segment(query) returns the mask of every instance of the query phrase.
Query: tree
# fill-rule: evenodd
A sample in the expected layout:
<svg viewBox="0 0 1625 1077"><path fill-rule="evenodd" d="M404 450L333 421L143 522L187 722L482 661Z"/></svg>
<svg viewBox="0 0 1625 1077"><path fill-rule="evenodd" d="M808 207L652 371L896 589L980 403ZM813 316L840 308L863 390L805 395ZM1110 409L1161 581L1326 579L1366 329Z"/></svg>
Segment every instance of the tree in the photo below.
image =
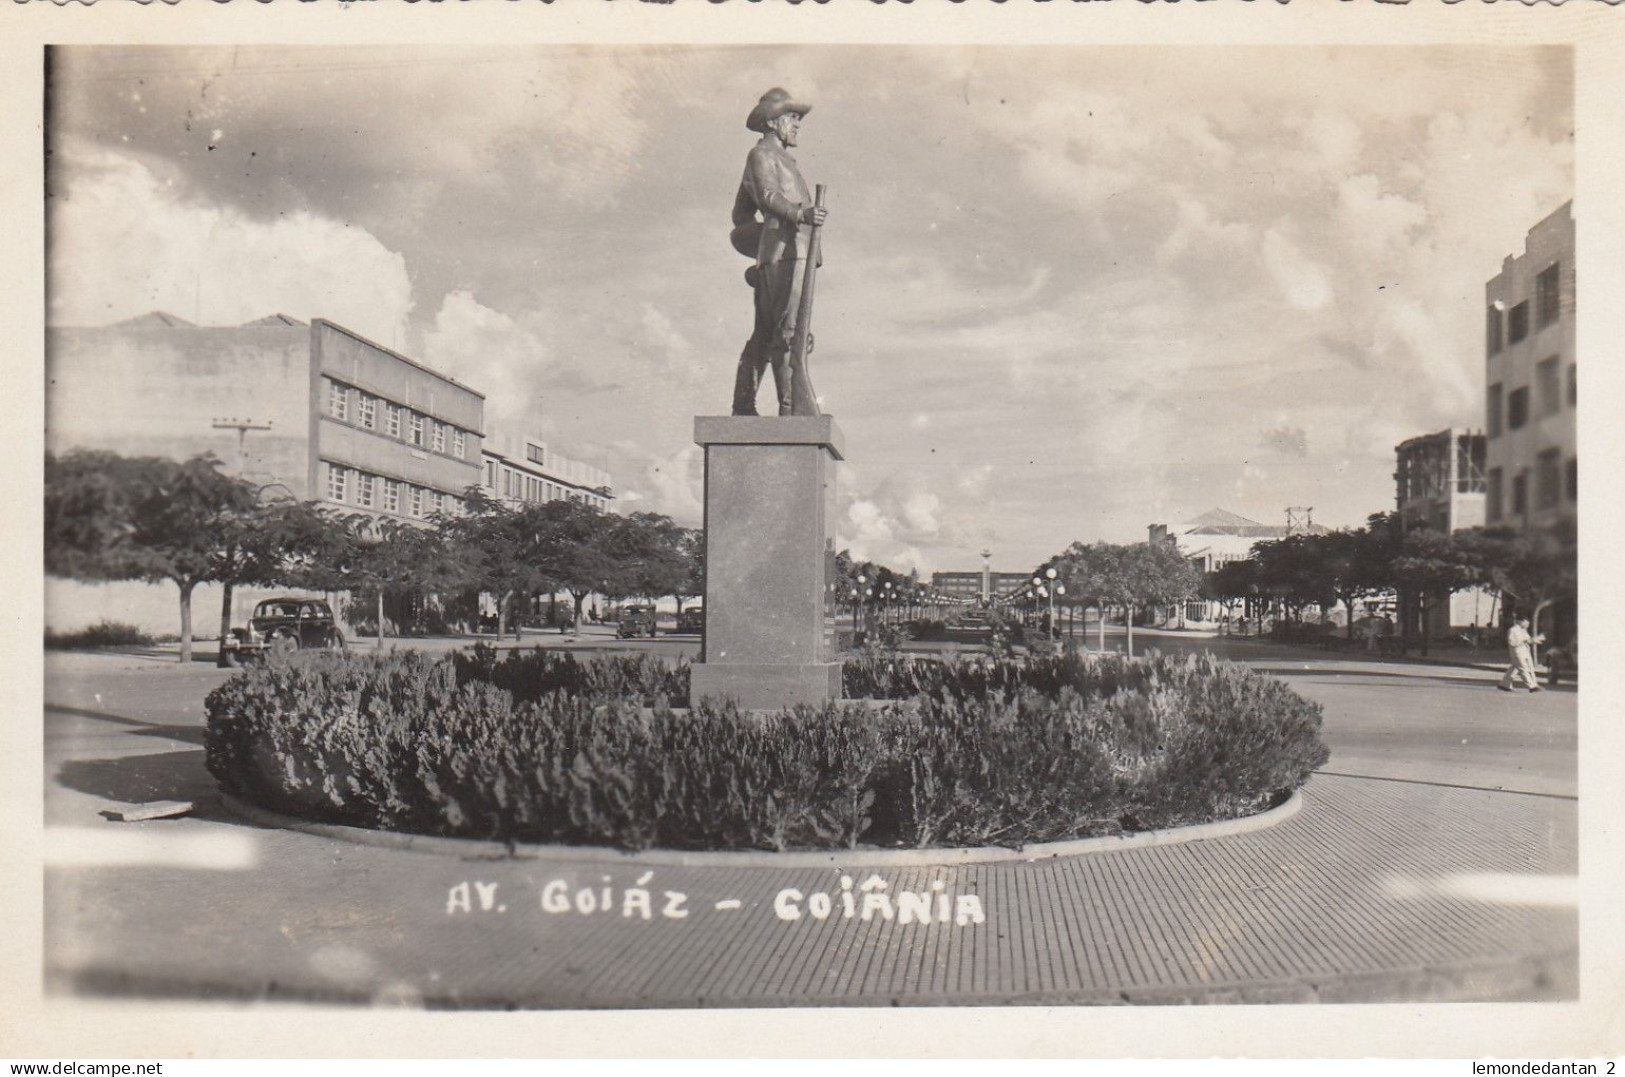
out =
<svg viewBox="0 0 1625 1077"><path fill-rule="evenodd" d="M1257 597L1261 590L1257 562L1249 558L1224 563L1204 575L1201 587L1202 596L1218 601L1228 614L1237 602L1245 603Z"/></svg>
<svg viewBox="0 0 1625 1077"><path fill-rule="evenodd" d="M526 503L512 508L470 487L464 501L464 514L439 518L437 531L458 567L455 585L472 587L496 598L499 637L506 635L513 596L557 589L563 581L551 561L556 543L557 515L553 506L579 504L575 502Z"/></svg>
<svg viewBox="0 0 1625 1077"><path fill-rule="evenodd" d="M1378 529L1377 516L1363 529L1340 530L1321 535L1310 536L1318 550L1330 590L1344 606L1347 613L1346 636L1353 639L1356 603L1388 590L1392 580L1392 569L1383 535Z"/></svg>
<svg viewBox="0 0 1625 1077"><path fill-rule="evenodd" d="M578 632L583 624L585 601L593 592L614 585L610 581L617 571L617 562L604 543L614 527L617 518L587 503L571 500L560 500L527 507L535 510L537 571L553 587L562 587L570 592L574 606L574 625Z"/></svg>
<svg viewBox="0 0 1625 1077"><path fill-rule="evenodd" d="M224 641L230 633L234 590L238 584L309 586L313 589L338 590L347 585L327 579L326 568L343 555L345 523L312 502L297 502L288 495L266 499L267 488L255 488L255 503L244 510L225 513L221 520L221 544L215 552L211 578L222 582L220 637ZM228 653L221 647L219 662L224 666Z"/></svg>
<svg viewBox="0 0 1625 1077"><path fill-rule="evenodd" d="M238 567L236 559L222 556L240 533L238 520L252 510L256 502L256 487L221 472L221 462L209 454L181 462L155 457L123 458L111 453L72 453L60 459L46 458L46 570L83 579L171 581L180 589L180 661L191 662L193 647L190 598L198 583L231 578Z"/></svg>
<svg viewBox="0 0 1625 1077"><path fill-rule="evenodd" d="M1105 608L1118 591L1118 570L1123 548L1100 542L1090 545L1075 541L1054 562L1059 580L1066 586L1068 595L1086 608L1089 603L1095 604L1100 613L1098 621L1098 649L1105 650Z"/></svg>
<svg viewBox="0 0 1625 1077"><path fill-rule="evenodd" d="M1133 625L1136 608L1149 605L1165 605L1183 601L1196 595L1200 577L1191 562L1175 548L1165 544L1140 543L1118 548L1113 570L1107 577L1107 596L1124 608L1128 653L1133 654Z"/></svg>
<svg viewBox="0 0 1625 1077"><path fill-rule="evenodd" d="M1451 533L1425 527L1418 527L1405 532L1390 566L1391 576L1397 591L1415 601L1420 615L1420 649L1424 656L1429 650L1428 616L1429 604L1434 596L1441 594L1447 596L1472 585L1477 577L1470 550Z"/></svg>
<svg viewBox="0 0 1625 1077"><path fill-rule="evenodd" d="M1335 600L1336 588L1335 577L1328 567L1323 544L1316 541L1324 536L1299 534L1257 543L1252 550L1252 558L1258 565L1258 581L1261 591L1275 600L1295 620L1301 620L1303 607L1310 604L1328 605Z"/></svg>
<svg viewBox="0 0 1625 1077"><path fill-rule="evenodd" d="M434 592L463 585L464 572L447 546L446 534L439 528L432 529L392 519L354 513L344 518L333 543L312 557L302 582L321 589L348 590L358 596L370 594L375 604L377 647L382 648L386 629L385 598L392 591Z"/></svg>
<svg viewBox="0 0 1625 1077"><path fill-rule="evenodd" d="M1533 632L1539 633L1540 615L1554 603L1574 598L1577 593L1577 535L1573 520L1567 520L1547 529L1512 530L1507 528L1477 529L1459 533L1457 537L1473 581L1498 590L1522 611L1530 613Z"/></svg>

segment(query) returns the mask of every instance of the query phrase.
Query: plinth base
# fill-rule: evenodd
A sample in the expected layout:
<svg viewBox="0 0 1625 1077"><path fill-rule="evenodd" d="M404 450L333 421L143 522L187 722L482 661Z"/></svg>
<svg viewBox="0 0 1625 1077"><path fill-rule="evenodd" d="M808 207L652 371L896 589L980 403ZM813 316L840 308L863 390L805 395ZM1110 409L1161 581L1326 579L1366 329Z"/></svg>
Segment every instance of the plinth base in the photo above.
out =
<svg viewBox="0 0 1625 1077"><path fill-rule="evenodd" d="M732 698L743 710L775 710L803 703L820 706L841 696L842 676L840 662L810 664L729 664L701 663L691 667L691 700Z"/></svg>
<svg viewBox="0 0 1625 1077"><path fill-rule="evenodd" d="M705 624L700 662L693 667L691 700L729 696L748 709L774 709L804 703L818 706L840 697L841 673L834 654L830 600L835 556L830 534L834 494L834 465L841 457L841 435L828 416L696 418L696 442L705 448Z"/></svg>

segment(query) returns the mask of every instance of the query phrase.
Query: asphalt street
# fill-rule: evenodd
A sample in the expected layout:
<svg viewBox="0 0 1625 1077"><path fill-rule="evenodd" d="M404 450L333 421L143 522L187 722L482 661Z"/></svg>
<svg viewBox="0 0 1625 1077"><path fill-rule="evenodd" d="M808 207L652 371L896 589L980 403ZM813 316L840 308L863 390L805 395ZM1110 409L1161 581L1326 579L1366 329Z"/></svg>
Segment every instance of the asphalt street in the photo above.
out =
<svg viewBox="0 0 1625 1077"><path fill-rule="evenodd" d="M610 921L574 934L543 918L551 957L516 964L514 928L471 935L446 922L445 897L477 860L367 847L247 821L220 804L201 752L204 694L230 674L199 661L183 668L168 655L47 654L45 663L46 981L55 990L217 997L420 1001L438 994L464 1005L681 1004L729 964L734 1003L810 1000L1173 1000L1212 981L1242 1000L1302 999L1305 972L1375 974L1424 952L1430 969L1498 957L1523 961L1573 946L1573 909L1565 888L1576 870L1576 693L1501 694L1489 670L1340 657L1240 641L1141 636L1163 649L1206 648L1279 676L1324 707L1331 760L1308 788L1303 816L1268 832L1162 850L942 876L955 887L982 887L989 903L1027 902L1017 935L997 934L985 952L932 941L942 965L932 966L901 931L887 934L885 958L848 955L838 940L817 951L781 950L769 910L783 870L665 873L699 897L738 898L768 926L755 935L716 925L716 949L671 949L617 934ZM108 822L101 812L157 800L193 800L191 817L134 824ZM1060 957L1079 909L1097 926L1121 915L1121 941L1079 942L1075 966ZM622 642L595 636L587 647L692 654L693 639ZM541 867L510 864L484 873L509 888L541 886ZM1497 971L1491 985L1448 996L1489 998L1512 981ZM1371 887L1360 907L1338 911L1340 893ZM1418 984L1398 994L1426 998L1431 975L1409 969ZM560 867L572 879L598 878L590 864ZM1141 963L1094 969L1103 952ZM789 979L758 976L757 967L790 969ZM1542 997L1538 984L1511 991L1514 997ZM402 928L423 920L422 944ZM1225 924L1227 942L1216 950L1213 931ZM1021 933L1061 931L1050 943ZM1360 858L1398 857L1374 869ZM811 894L817 878L791 880Z"/></svg>

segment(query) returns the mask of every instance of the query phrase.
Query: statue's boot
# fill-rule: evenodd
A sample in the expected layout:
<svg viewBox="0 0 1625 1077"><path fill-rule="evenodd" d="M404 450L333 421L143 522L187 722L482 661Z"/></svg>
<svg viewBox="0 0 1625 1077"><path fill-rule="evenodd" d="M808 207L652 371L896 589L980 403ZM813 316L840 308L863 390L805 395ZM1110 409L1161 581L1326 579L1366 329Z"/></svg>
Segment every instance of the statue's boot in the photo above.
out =
<svg viewBox="0 0 1625 1077"><path fill-rule="evenodd" d="M794 415L794 379L788 351L776 351L772 358L772 367L778 404L778 415L783 416Z"/></svg>
<svg viewBox="0 0 1625 1077"><path fill-rule="evenodd" d="M764 365L757 343L753 340L747 343L742 351L737 369L732 409L733 416L753 416L758 414L755 402Z"/></svg>

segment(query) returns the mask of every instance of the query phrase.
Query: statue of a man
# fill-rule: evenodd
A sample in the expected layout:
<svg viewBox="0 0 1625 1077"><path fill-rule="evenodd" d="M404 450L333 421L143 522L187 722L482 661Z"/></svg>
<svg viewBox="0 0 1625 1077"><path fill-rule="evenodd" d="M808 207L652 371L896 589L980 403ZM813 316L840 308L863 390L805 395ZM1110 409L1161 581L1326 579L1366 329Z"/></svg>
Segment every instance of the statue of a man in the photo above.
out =
<svg viewBox="0 0 1625 1077"><path fill-rule="evenodd" d="M787 91L777 87L764 94L747 119L746 128L763 136L749 153L732 214L734 246L757 263L747 275L754 288L755 321L752 335L743 348L737 371L732 414L757 415L755 400L764 368L772 365L779 415L819 414L808 385L797 386L791 362L791 346L802 288L807 253L803 225L823 225L828 213L815 203L789 149L797 145L800 122L812 106L795 100Z"/></svg>

